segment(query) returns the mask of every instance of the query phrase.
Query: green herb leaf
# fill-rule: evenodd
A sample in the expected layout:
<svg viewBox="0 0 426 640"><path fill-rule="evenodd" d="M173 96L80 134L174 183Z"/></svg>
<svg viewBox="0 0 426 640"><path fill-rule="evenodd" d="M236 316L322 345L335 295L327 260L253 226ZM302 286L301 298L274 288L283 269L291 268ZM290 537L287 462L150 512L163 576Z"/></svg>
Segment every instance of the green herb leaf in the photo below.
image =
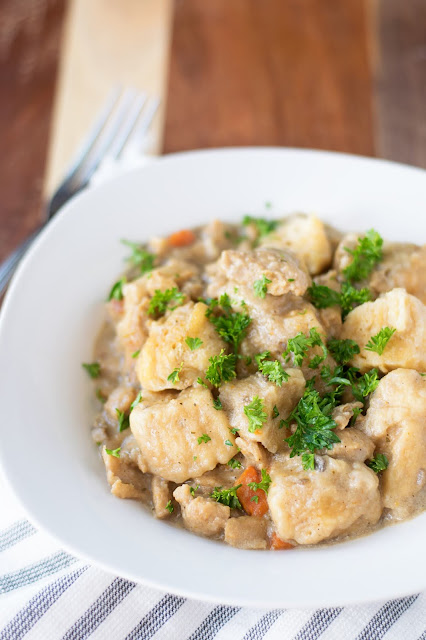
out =
<svg viewBox="0 0 426 640"><path fill-rule="evenodd" d="M238 469L242 467L241 462L232 458L228 461L227 465L231 467L233 469Z"/></svg>
<svg viewBox="0 0 426 640"><path fill-rule="evenodd" d="M394 328L388 327L384 327L375 335L371 337L365 347L366 350L373 351L377 353L378 355L382 355L390 339L397 330Z"/></svg>
<svg viewBox="0 0 426 640"><path fill-rule="evenodd" d="M133 353L131 357L133 358L137 358L139 355L141 350L139 349L137 350Z"/></svg>
<svg viewBox="0 0 426 640"><path fill-rule="evenodd" d="M233 509L242 509L241 504L236 494L237 490L243 485L240 484L236 486L229 489L223 489L222 486L218 487L215 487L213 491L210 495L211 498L224 505L228 506Z"/></svg>
<svg viewBox="0 0 426 640"><path fill-rule="evenodd" d="M129 416L124 413L117 408L115 409L118 419L119 432L121 432L125 430L130 427L129 420Z"/></svg>
<svg viewBox="0 0 426 640"><path fill-rule="evenodd" d="M124 240L120 241L125 245L131 248L132 252L130 256L127 260L135 267L140 269L141 275L152 270L154 265L155 256L144 249L140 245Z"/></svg>
<svg viewBox="0 0 426 640"><path fill-rule="evenodd" d="M343 274L349 282L358 282L367 278L370 274L378 262L382 260L383 256L382 252L383 240L376 230L370 229L363 237L358 239L358 244L354 250L344 248L353 258L352 262L343 270Z"/></svg>
<svg viewBox="0 0 426 640"><path fill-rule="evenodd" d="M101 403L105 403L106 402L106 398L102 392L101 389L97 388L95 392L95 394L97 398Z"/></svg>
<svg viewBox="0 0 426 640"><path fill-rule="evenodd" d="M249 432L253 433L259 429L261 429L264 423L267 419L267 415L264 409L264 400L255 395L252 400L248 405L244 406L244 413L248 419L249 426L248 428Z"/></svg>
<svg viewBox="0 0 426 640"><path fill-rule="evenodd" d="M255 226L259 237L262 237L270 233L276 229L280 221L274 220L269 220L262 218L257 218L247 215L243 219L243 225L246 226L252 224Z"/></svg>
<svg viewBox="0 0 426 640"><path fill-rule="evenodd" d="M195 496L195 492L197 491L200 486L201 485L197 485L196 487L191 486L190 488L190 492L193 498Z"/></svg>
<svg viewBox="0 0 426 640"><path fill-rule="evenodd" d="M238 428L230 428L230 432L234 435L237 435L239 430Z"/></svg>
<svg viewBox="0 0 426 640"><path fill-rule="evenodd" d="M127 280L125 276L123 278L116 282L112 287L108 296L107 300L109 301L113 299L120 300L124 299L123 298L123 293L122 288L124 284L125 284Z"/></svg>
<svg viewBox="0 0 426 640"><path fill-rule="evenodd" d="M192 352L193 351L199 348L204 343L201 339L197 337L194 338L190 337L186 337L185 342Z"/></svg>
<svg viewBox="0 0 426 640"><path fill-rule="evenodd" d="M290 360L290 353L293 353L293 362L296 367L300 367L309 350L315 346L320 346L323 352L322 356L316 355L309 364L309 368L317 368L322 361L324 361L328 353L326 346L324 344L320 335L315 327L310 329L309 336L307 336L300 331L295 337L288 340L286 351L282 354L284 359Z"/></svg>
<svg viewBox="0 0 426 640"><path fill-rule="evenodd" d="M208 385L203 381L201 377L198 377L197 379L197 383L202 386L208 389Z"/></svg>
<svg viewBox="0 0 426 640"><path fill-rule="evenodd" d="M357 400L364 403L366 398L375 391L379 383L378 373L378 369L372 369L363 375L358 377L357 371L350 370L349 375L351 382L352 393Z"/></svg>
<svg viewBox="0 0 426 640"><path fill-rule="evenodd" d="M340 293L324 285L319 285L313 282L311 286L307 289L307 293L313 305L317 308L321 309L330 307L336 305L340 305Z"/></svg>
<svg viewBox="0 0 426 640"><path fill-rule="evenodd" d="M174 509L174 508L170 499L167 503L165 508L170 512L168 513L173 513Z"/></svg>
<svg viewBox="0 0 426 640"><path fill-rule="evenodd" d="M257 363L259 371L271 382L275 383L279 387L290 378L289 374L286 372L282 364L278 360L270 361L265 359L269 357L270 353L268 350L264 352L256 355L255 359Z"/></svg>
<svg viewBox="0 0 426 640"><path fill-rule="evenodd" d="M174 384L180 380L179 375L182 370L183 366L183 362L181 362L181 364L172 371L166 379Z"/></svg>
<svg viewBox="0 0 426 640"><path fill-rule="evenodd" d="M130 407L130 411L134 411L132 410L139 404L142 399L142 393L143 392L139 391L135 399L131 404Z"/></svg>
<svg viewBox="0 0 426 640"><path fill-rule="evenodd" d="M228 439L226 440L225 441L225 445L228 446L234 446L233 443L231 443Z"/></svg>
<svg viewBox="0 0 426 640"><path fill-rule="evenodd" d="M82 363L82 366L87 372L92 379L98 378L100 374L100 365L97 361L92 363Z"/></svg>
<svg viewBox="0 0 426 640"><path fill-rule="evenodd" d="M257 505L259 501L259 497L257 495L250 497L250 501L255 502Z"/></svg>
<svg viewBox="0 0 426 640"><path fill-rule="evenodd" d="M261 469L261 480L259 483L253 482L248 483L249 489L250 487L253 491L262 490L267 494L269 490L269 487L272 481L269 475L265 469Z"/></svg>
<svg viewBox="0 0 426 640"><path fill-rule="evenodd" d="M274 405L272 415L273 418L275 418L279 417L279 411L276 405Z"/></svg>
<svg viewBox="0 0 426 640"><path fill-rule="evenodd" d="M233 312L230 299L227 294L223 294L220 298L219 302L216 300L212 300L206 313L206 315L215 328L217 333L221 336L223 340L230 344L233 348L234 353L237 353L239 347L246 334L251 319L247 314L243 314L239 312ZM224 312L220 315L216 315L213 311L220 306Z"/></svg>
<svg viewBox="0 0 426 640"><path fill-rule="evenodd" d="M106 448L105 450L107 454L117 458L120 458L120 453L121 447L119 447L113 450Z"/></svg>
<svg viewBox="0 0 426 640"><path fill-rule="evenodd" d="M340 364L347 364L355 355L360 353L360 349L358 344L354 341L350 339L345 339L341 340L332 338L326 343L330 352L336 361Z"/></svg>
<svg viewBox="0 0 426 640"><path fill-rule="evenodd" d="M214 399L213 403L213 407L217 410L222 410L223 408L220 398L219 397L215 399Z"/></svg>
<svg viewBox="0 0 426 640"><path fill-rule="evenodd" d="M210 357L209 360L210 364L206 372L205 376L210 383L217 387L219 387L222 383L227 382L236 377L236 372L235 370L237 358L235 354L225 354L223 348L219 355Z"/></svg>
<svg viewBox="0 0 426 640"><path fill-rule="evenodd" d="M301 457L302 461L302 466L304 470L314 470L315 468L315 455L312 453L303 453Z"/></svg>
<svg viewBox="0 0 426 640"><path fill-rule="evenodd" d="M212 441L211 440L210 436L206 434L201 434L203 435L197 438L198 445L203 444L201 443L206 443L210 441Z"/></svg>
<svg viewBox="0 0 426 640"><path fill-rule="evenodd" d="M342 309L342 313L343 319L351 310L352 312L353 308L371 300L371 291L367 288L357 289L353 286L347 282L343 282L341 288L340 301L340 305Z"/></svg>
<svg viewBox="0 0 426 640"><path fill-rule="evenodd" d="M185 298L184 294L178 291L177 287L173 287L172 289L167 289L163 291L156 289L153 296L150 301L148 308L148 315L158 316L156 317L163 315L168 309L172 310L183 304ZM170 306L171 304L175 306Z"/></svg>
<svg viewBox="0 0 426 640"><path fill-rule="evenodd" d="M372 460L368 460L366 463L376 474L387 469L389 463L386 455L378 453Z"/></svg>
<svg viewBox="0 0 426 640"><path fill-rule="evenodd" d="M267 285L271 283L272 281L268 279L264 274L261 279L255 281L253 286L255 293L256 296L264 299L266 295L267 291Z"/></svg>

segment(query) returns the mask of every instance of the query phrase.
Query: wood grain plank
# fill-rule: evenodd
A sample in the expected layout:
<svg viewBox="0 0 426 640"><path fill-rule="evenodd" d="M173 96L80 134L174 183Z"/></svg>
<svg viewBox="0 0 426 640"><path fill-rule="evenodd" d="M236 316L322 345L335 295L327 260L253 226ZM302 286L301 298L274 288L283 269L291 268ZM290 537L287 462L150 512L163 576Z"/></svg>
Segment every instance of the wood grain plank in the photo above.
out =
<svg viewBox="0 0 426 640"><path fill-rule="evenodd" d="M376 97L376 134L378 155L390 159L426 167L426 2L422 0L378 0L374 17L375 29L374 41L376 50L374 69Z"/></svg>
<svg viewBox="0 0 426 640"><path fill-rule="evenodd" d="M167 105L164 148L165 152L202 147L241 145L280 145L325 148L374 155L371 90L371 77L367 48L366 13L364 3L357 0L249 0L175 0L175 11Z"/></svg>
<svg viewBox="0 0 426 640"><path fill-rule="evenodd" d="M1 195L0 218L0 259L4 258L39 222L44 169L54 90L62 21L64 13L64 2L57 0L0 0L0 138L2 142L2 152L0 156L0 183Z"/></svg>

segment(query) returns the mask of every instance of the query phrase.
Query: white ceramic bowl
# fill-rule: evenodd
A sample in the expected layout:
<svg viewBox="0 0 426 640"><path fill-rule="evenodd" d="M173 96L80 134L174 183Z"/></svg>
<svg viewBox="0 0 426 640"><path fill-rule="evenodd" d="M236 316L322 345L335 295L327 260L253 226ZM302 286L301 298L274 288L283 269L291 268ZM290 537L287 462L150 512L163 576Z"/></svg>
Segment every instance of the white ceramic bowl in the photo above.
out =
<svg viewBox="0 0 426 640"><path fill-rule="evenodd" d="M69 551L116 574L186 596L232 604L262 607L319 607L394 597L416 592L426 587L426 513L406 522L353 541L321 549L303 549L282 553L243 551L193 535L155 519L137 502L117 499L110 494L102 464L90 436L90 423L94 412L93 389L80 363L91 359L93 339L99 327L104 297L122 269L126 249L118 241L123 238L139 241L218 218L238 220L245 214L277 216L296 211L313 212L344 230L376 228L388 239L426 242L426 172L393 163L331 153L260 148L239 150L218 150L179 154L159 159L148 166L120 176L73 199L39 237L19 268L1 312L0 347L1 455L3 466L30 519L57 539ZM274 205L265 212L265 201Z"/></svg>

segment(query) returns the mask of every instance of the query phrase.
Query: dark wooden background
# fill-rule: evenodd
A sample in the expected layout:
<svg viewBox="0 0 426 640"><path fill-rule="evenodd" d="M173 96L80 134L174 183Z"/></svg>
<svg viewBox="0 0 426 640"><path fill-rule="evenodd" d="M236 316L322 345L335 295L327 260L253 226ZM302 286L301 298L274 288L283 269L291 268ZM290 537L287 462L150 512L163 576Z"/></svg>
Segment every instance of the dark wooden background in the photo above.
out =
<svg viewBox="0 0 426 640"><path fill-rule="evenodd" d="M426 167L426 1L422 0L176 0L170 60L164 146L165 152L202 147L238 145L282 145L329 149L382 157ZM2 148L0 159L0 258L4 257L42 218L41 194L66 5L64 0L0 0L0 137Z"/></svg>

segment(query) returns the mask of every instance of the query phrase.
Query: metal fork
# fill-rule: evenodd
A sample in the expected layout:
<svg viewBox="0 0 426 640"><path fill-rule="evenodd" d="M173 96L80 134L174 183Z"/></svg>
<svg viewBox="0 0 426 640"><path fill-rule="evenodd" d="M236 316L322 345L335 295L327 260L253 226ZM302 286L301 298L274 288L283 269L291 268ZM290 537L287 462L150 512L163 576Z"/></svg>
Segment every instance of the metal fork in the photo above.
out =
<svg viewBox="0 0 426 640"><path fill-rule="evenodd" d="M66 202L74 195L87 186L94 173L103 162L116 162L126 150L131 148L140 150L141 144L150 126L160 102L155 98L147 99L146 95L130 89L124 90L116 88L110 95L96 120L95 124L80 148L59 186L46 206L46 221L21 244L0 266L0 295L4 292L19 262L31 244L41 231L62 206Z"/></svg>

